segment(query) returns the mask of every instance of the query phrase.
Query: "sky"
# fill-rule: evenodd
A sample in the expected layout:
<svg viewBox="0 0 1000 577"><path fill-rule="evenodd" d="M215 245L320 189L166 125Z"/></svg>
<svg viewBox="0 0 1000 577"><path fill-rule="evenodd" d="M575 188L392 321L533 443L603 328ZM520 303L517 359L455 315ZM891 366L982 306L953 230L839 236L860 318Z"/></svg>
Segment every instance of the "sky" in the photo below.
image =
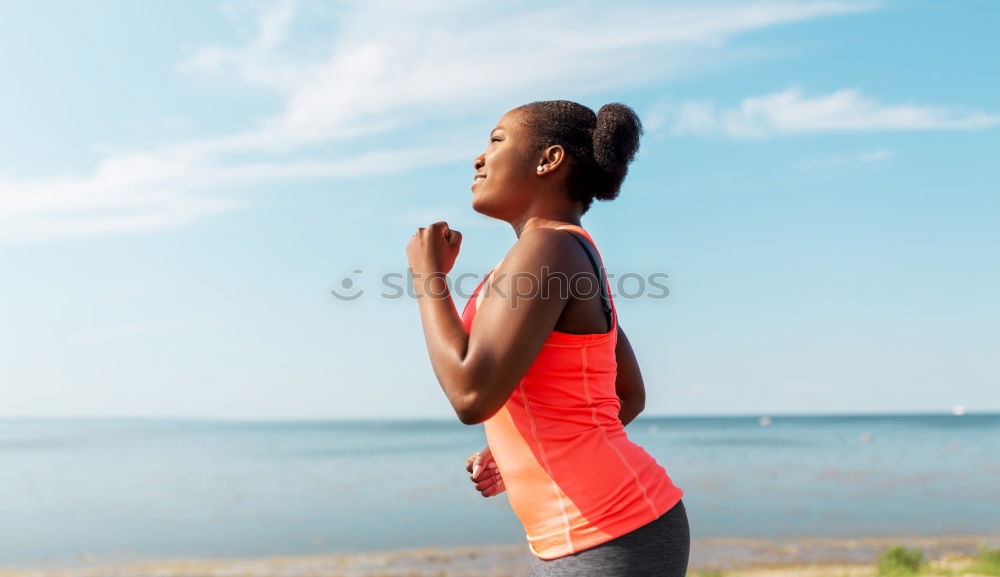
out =
<svg viewBox="0 0 1000 577"><path fill-rule="evenodd" d="M532 100L568 99L594 108L620 101L637 111L646 133L617 200L595 203L583 220L605 259L620 319L639 360L647 392L645 416L814 413L1000 411L1000 266L1000 76L995 73L1000 5L990 0L691 2L406 2L400 1L122 2L0 2L0 417L129 416L241 419L456 418L428 361L416 301L400 293L407 241L417 228L442 219L464 234L453 276L459 310L476 283L517 240L510 226L471 211L472 166L504 112ZM654 274L665 275L665 291L644 284Z"/></svg>

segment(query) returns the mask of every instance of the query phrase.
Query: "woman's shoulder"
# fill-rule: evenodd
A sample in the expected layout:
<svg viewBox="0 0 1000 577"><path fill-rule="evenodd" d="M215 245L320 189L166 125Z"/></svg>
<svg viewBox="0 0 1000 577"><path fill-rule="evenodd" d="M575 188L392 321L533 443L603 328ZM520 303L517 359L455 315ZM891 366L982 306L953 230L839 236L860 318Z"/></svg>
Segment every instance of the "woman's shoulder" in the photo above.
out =
<svg viewBox="0 0 1000 577"><path fill-rule="evenodd" d="M569 230L544 227L524 231L516 242L498 264L496 270L509 273L518 272L536 272L545 270L570 274L590 269L585 255Z"/></svg>

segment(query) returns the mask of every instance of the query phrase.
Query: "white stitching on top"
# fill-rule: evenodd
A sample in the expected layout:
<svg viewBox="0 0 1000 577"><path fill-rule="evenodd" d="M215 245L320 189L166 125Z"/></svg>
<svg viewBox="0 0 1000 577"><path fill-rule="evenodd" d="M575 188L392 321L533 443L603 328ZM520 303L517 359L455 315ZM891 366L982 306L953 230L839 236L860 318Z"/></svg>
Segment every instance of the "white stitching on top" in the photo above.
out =
<svg viewBox="0 0 1000 577"><path fill-rule="evenodd" d="M596 416L596 408L593 404L589 391L589 379L587 373L587 346L582 346L581 350L583 370L583 382L587 403L591 408L592 423L601 430L604 442L616 453L628 470L632 473L634 480L639 487L646 501L652 509L655 518L659 516L655 505L649 497L647 492L638 475L620 452L607 438L605 429L598 424Z"/></svg>
<svg viewBox="0 0 1000 577"><path fill-rule="evenodd" d="M523 381L519 385L525 406L525 411L529 418L531 425L534 438L539 447L546 473L560 506L564 522L566 539L568 543L571 554L576 552L572 539L570 531L570 523L560 491L552 476L551 469L548 463L547 456L542 443L538 436L533 416L530 411L526 390Z"/></svg>

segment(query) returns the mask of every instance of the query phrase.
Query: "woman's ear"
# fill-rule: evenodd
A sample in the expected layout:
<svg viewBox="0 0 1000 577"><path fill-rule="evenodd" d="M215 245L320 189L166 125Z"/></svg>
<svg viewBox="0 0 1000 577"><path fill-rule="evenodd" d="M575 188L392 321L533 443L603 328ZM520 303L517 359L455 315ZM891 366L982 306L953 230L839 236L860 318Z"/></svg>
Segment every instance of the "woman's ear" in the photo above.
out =
<svg viewBox="0 0 1000 577"><path fill-rule="evenodd" d="M544 150L537 166L539 174L547 174L556 170L562 165L566 155L564 148L560 145L553 145Z"/></svg>

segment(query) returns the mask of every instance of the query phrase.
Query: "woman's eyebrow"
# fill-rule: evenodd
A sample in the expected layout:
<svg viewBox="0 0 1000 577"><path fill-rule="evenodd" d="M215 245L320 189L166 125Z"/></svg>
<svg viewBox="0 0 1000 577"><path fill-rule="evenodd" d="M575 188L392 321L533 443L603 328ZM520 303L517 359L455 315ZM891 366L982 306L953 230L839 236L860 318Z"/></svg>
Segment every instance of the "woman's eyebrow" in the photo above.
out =
<svg viewBox="0 0 1000 577"><path fill-rule="evenodd" d="M492 131L491 130L490 136L492 136L494 132L495 132L498 130L502 130L503 128L503 126L499 126Z"/></svg>

